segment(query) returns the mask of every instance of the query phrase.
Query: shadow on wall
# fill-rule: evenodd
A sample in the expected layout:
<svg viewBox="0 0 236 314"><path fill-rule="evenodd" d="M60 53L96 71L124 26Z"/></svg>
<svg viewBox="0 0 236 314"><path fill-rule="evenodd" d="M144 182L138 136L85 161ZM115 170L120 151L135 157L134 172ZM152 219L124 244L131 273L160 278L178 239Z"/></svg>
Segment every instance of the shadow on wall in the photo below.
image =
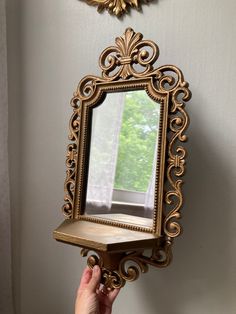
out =
<svg viewBox="0 0 236 314"><path fill-rule="evenodd" d="M142 302L146 304L147 314L157 313L168 314L199 313L207 313L212 306L221 313L221 305L223 312L227 303L227 283L230 278L230 237L229 232L230 218L229 208L233 208L229 196L234 194L233 187L230 183L229 169L225 160L220 159L208 135L203 133L201 125L201 118L198 114L198 105L192 100L187 109L191 114L191 127L187 133L189 137L188 150L186 185L184 191L186 201L183 210L184 217L181 222L184 228L184 234L174 242L173 262L167 269L155 269L151 268L148 274L142 276L141 282L138 286L142 295ZM194 92L194 98L200 100ZM144 290L149 292L144 294ZM201 312L201 307L205 311Z"/></svg>

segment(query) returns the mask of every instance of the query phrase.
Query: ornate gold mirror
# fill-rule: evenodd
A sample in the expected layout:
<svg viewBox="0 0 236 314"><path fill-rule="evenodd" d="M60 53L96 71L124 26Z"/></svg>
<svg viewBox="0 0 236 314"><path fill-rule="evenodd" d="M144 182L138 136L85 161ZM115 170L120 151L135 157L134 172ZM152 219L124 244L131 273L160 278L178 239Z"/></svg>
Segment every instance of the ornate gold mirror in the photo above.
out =
<svg viewBox="0 0 236 314"><path fill-rule="evenodd" d="M73 142L68 145L66 164L67 168L67 176L65 182L65 203L62 209L67 219L54 231L54 239L82 247L82 255L86 256L91 249L97 254L88 257L88 264L91 268L98 263L102 269L102 281L108 288L122 287L126 281L136 280L140 272L146 272L148 264L158 267L167 266L171 260L171 245L174 238L180 234L181 228L179 223L180 211L183 201L182 188L186 150L180 143L187 140L185 133L189 120L184 107L191 95L182 73L177 67L170 65L153 68L159 54L158 46L153 41L143 40L143 35L128 28L122 37L116 38L116 45L106 48L100 56L99 63L102 73L101 77L87 76L81 80L72 100L73 113L70 122L70 130L69 139Z"/></svg>

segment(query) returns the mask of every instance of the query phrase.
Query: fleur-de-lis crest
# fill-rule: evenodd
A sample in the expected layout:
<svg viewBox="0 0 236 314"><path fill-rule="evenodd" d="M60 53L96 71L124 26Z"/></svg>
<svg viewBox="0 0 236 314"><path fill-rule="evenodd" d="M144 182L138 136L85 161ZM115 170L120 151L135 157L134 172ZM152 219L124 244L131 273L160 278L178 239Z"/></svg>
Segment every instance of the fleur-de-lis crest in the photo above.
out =
<svg viewBox="0 0 236 314"><path fill-rule="evenodd" d="M127 79L131 77L140 77L150 73L153 69L153 65L157 59L159 55L159 51L158 47L154 42L142 40L143 36L141 33L135 33L131 28L127 28L123 36L119 37L115 39L116 46L109 47L103 51L100 57L100 66L102 70L102 74L103 78L111 80L123 79ZM134 64L139 65L139 68L134 68Z"/></svg>

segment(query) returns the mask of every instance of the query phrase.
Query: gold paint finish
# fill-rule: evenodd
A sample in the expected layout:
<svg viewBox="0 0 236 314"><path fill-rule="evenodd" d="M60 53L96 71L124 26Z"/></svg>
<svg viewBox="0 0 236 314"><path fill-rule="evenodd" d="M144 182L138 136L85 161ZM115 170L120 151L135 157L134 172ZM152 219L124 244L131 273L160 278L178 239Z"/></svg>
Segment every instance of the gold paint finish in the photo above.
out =
<svg viewBox="0 0 236 314"><path fill-rule="evenodd" d="M127 13L129 7L133 7L137 9L139 8L139 4L138 0L86 0L86 2L90 5L98 6L97 7L97 11L100 13L106 9L111 15L115 15L118 17L124 14L125 13Z"/></svg>
<svg viewBox="0 0 236 314"><path fill-rule="evenodd" d="M127 28L123 36L116 38L115 45L107 48L103 51L99 59L99 63L101 70L101 76L86 76L80 82L71 102L73 112L69 125L70 131L69 138L72 143L68 144L66 159L67 170L64 188L65 192L63 212L67 219L54 232L54 236L57 240L83 247L82 255L86 256L90 250L94 250L96 254L88 257L88 264L91 268L98 263L102 269L103 281L110 288L121 287L128 281L132 281L138 278L140 272L146 273L149 264L156 267L166 267L172 259L171 246L174 238L181 233L181 227L179 223L180 212L183 202L182 188L185 165L186 149L180 144L188 139L185 134L189 122L189 118L185 110L185 102L191 98L191 93L181 71L173 65L167 65L157 68L153 67L159 55L159 50L156 44L149 40L143 40L143 35ZM89 126L90 112L96 105L101 104L107 93L144 89L153 100L160 103L160 123L158 141L153 221L152 225L145 225L141 219L135 222L124 215L110 219L109 215L99 215L89 216L84 214L85 207L90 136ZM147 249L152 250L149 256L143 252Z"/></svg>
<svg viewBox="0 0 236 314"><path fill-rule="evenodd" d="M87 247L93 249L98 249L104 252L116 252L128 250L134 250L147 247L152 247L155 243L157 238L154 234L136 231L131 231L127 229L121 228L114 228L113 226L105 225L100 224L76 219L66 219L54 232L54 236L58 240L72 244L75 244L83 247Z"/></svg>

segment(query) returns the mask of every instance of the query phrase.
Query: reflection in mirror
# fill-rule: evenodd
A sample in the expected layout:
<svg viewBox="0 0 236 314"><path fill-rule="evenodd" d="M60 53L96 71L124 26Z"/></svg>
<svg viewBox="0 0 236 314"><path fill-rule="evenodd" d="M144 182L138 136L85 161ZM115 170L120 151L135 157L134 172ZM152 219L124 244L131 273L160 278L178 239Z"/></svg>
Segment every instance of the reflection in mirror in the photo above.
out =
<svg viewBox="0 0 236 314"><path fill-rule="evenodd" d="M98 216L101 218L110 219L125 223L132 223L152 227L152 213L154 206L155 173L158 138L160 108L160 104L149 97L144 89L132 91L115 93L108 93L103 103L92 110L92 123L88 178L88 183L85 214Z"/></svg>

